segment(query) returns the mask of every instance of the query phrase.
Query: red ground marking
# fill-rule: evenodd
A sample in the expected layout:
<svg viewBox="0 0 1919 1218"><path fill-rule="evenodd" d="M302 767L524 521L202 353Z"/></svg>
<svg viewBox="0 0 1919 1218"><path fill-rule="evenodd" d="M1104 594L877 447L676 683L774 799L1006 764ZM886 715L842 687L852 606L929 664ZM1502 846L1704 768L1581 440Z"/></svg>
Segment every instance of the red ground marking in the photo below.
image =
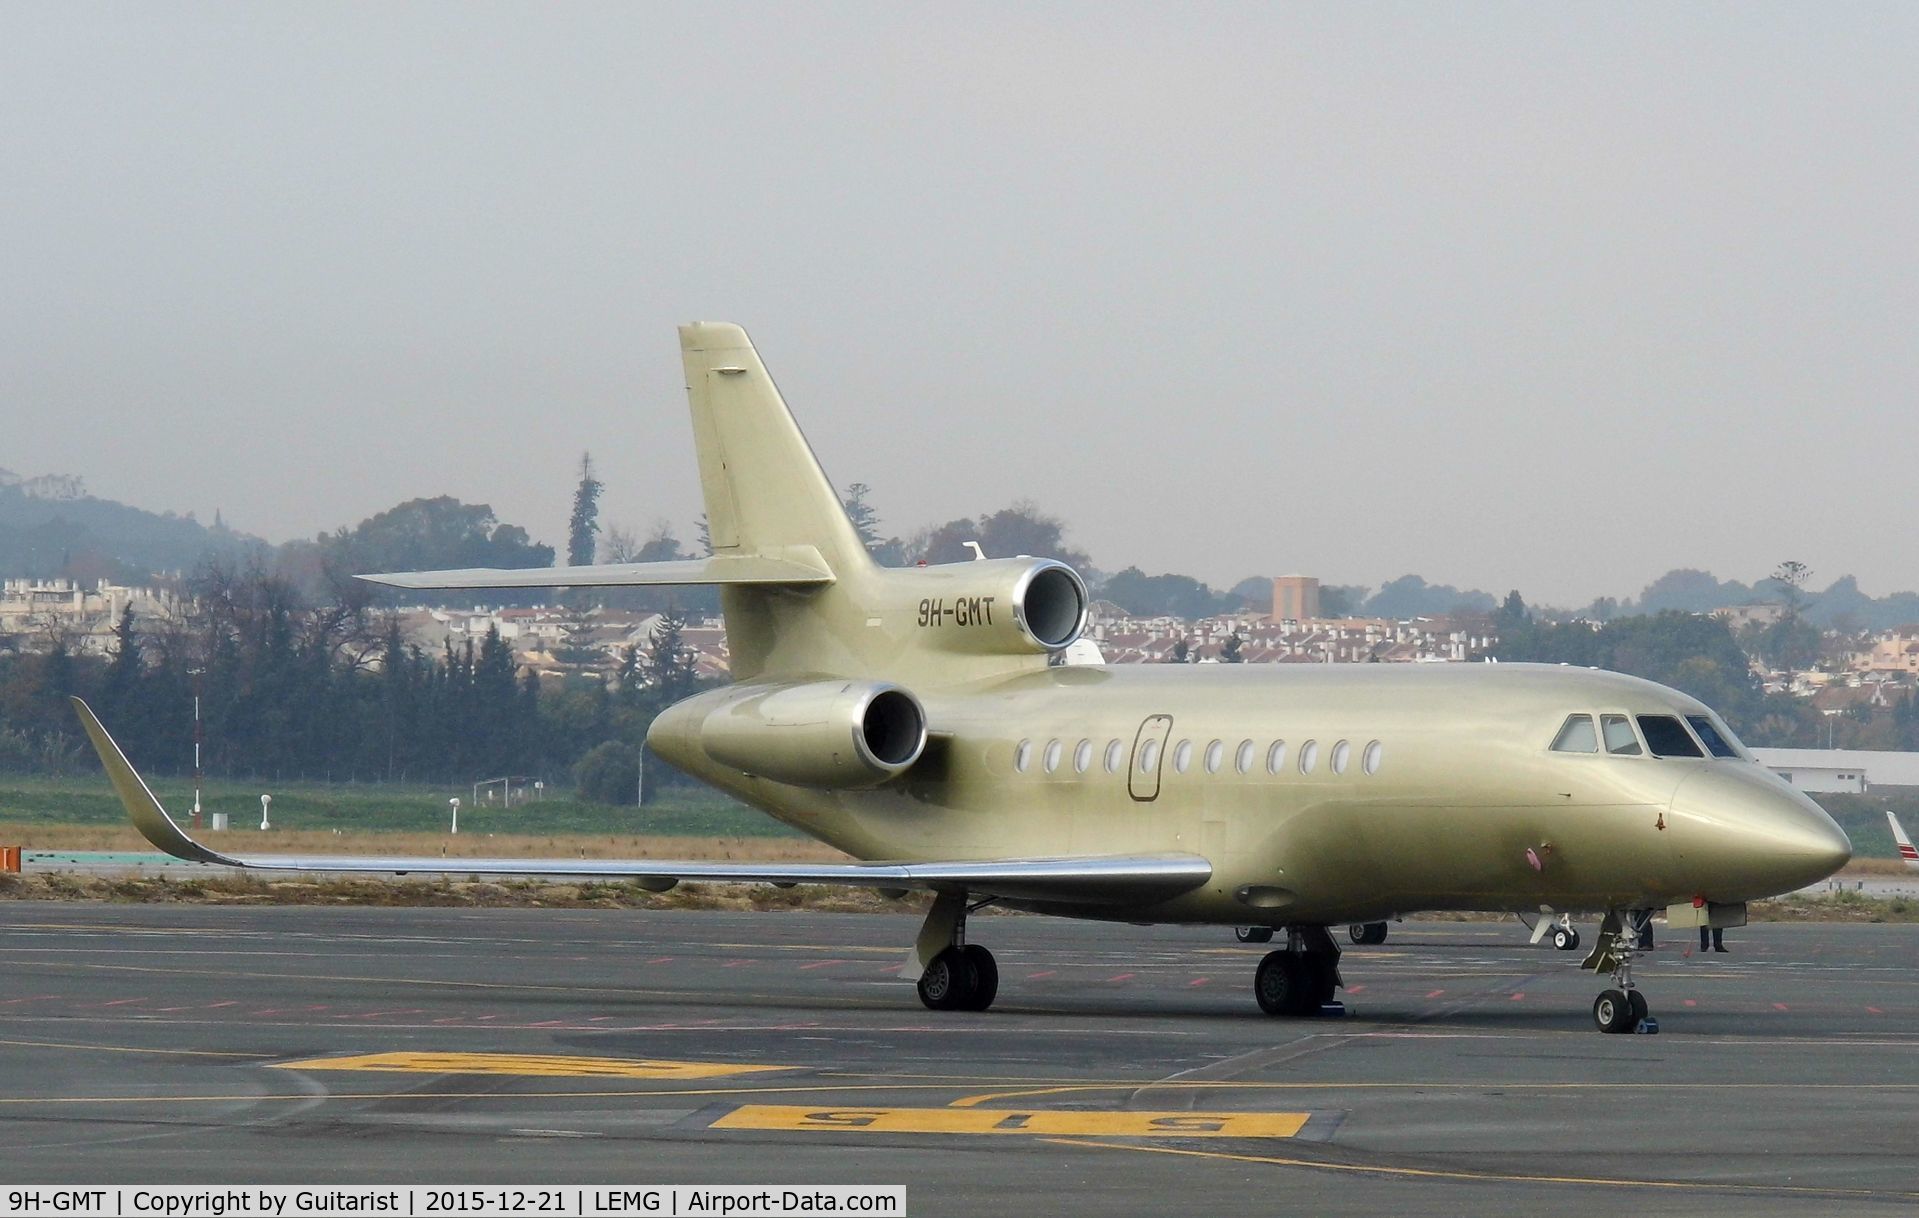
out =
<svg viewBox="0 0 1919 1218"><path fill-rule="evenodd" d="M1115 983L1128 981L1134 978L1137 974L1130 972L1118 974L1108 979Z"/></svg>
<svg viewBox="0 0 1919 1218"><path fill-rule="evenodd" d="M1446 992L1442 989L1435 989L1424 996L1429 999L1435 998L1444 994Z"/></svg>
<svg viewBox="0 0 1919 1218"><path fill-rule="evenodd" d="M96 1005L106 1007L112 1007L122 1005L126 1005L145 1001L145 997L134 997L125 999L113 1000L97 1004L80 1004L83 1005Z"/></svg>
<svg viewBox="0 0 1919 1218"><path fill-rule="evenodd" d="M1776 1002L1772 1004L1773 1008L1779 1011L1789 1011L1789 1007L1785 1004Z"/></svg>
<svg viewBox="0 0 1919 1218"><path fill-rule="evenodd" d="M283 1009L272 1008L255 1011L251 1013L255 1017L276 1015L286 1013Z"/></svg>
<svg viewBox="0 0 1919 1218"><path fill-rule="evenodd" d="M1362 984L1345 987L1348 994L1354 994L1362 991L1366 988L1366 984Z"/></svg>
<svg viewBox="0 0 1919 1218"><path fill-rule="evenodd" d="M1884 1013L1882 1009L1877 1007L1868 1005L1865 1009L1870 1013L1877 1014L1882 1014Z"/></svg>
<svg viewBox="0 0 1919 1218"><path fill-rule="evenodd" d="M1520 991L1518 992L1513 992L1510 996L1510 1001L1518 1001L1523 1000L1526 992Z"/></svg>
<svg viewBox="0 0 1919 1218"><path fill-rule="evenodd" d="M1690 999L1683 999L1683 1005L1687 1007L1696 1007L1697 1004L1696 1000Z"/></svg>
<svg viewBox="0 0 1919 1218"><path fill-rule="evenodd" d="M483 1022L497 1020L503 1017L496 1013L476 1017L474 1022Z"/></svg>
<svg viewBox="0 0 1919 1218"><path fill-rule="evenodd" d="M667 963L672 961L675 958L671 956L663 956L650 959L642 962L647 965L657 965Z"/></svg>
<svg viewBox="0 0 1919 1218"><path fill-rule="evenodd" d="M210 1004L206 1009L218 1009L232 1006L239 1005L238 1000L229 1000Z"/></svg>
<svg viewBox="0 0 1919 1218"><path fill-rule="evenodd" d="M753 962L744 958L725 961L721 967L730 968L749 966Z"/></svg>
<svg viewBox="0 0 1919 1218"><path fill-rule="evenodd" d="M1052 976L1056 974L1056 970L1044 970L1027 974L1028 979L1038 979Z"/></svg>
<svg viewBox="0 0 1919 1218"><path fill-rule="evenodd" d="M1189 987L1194 987L1203 986L1209 983L1209 979L1204 977L1198 977L1189 982Z"/></svg>
<svg viewBox="0 0 1919 1218"><path fill-rule="evenodd" d="M609 1021L615 1018L614 1016L599 1016L590 1018L587 1022L596 1022Z"/></svg>
<svg viewBox="0 0 1919 1218"><path fill-rule="evenodd" d="M811 970L838 964L845 962L836 959L811 962L798 966L802 970Z"/></svg>

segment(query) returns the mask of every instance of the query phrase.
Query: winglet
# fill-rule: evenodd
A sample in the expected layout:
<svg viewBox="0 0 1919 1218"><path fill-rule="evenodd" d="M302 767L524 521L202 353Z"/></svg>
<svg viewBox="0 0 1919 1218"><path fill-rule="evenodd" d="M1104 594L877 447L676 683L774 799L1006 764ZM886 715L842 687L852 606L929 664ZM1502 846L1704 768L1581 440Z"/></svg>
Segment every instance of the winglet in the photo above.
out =
<svg viewBox="0 0 1919 1218"><path fill-rule="evenodd" d="M90 738L119 797L135 826L150 843L171 855L189 861L235 866L245 865L202 846L186 835L170 817L87 704L79 697L71 697L72 702L82 724Z"/></svg>

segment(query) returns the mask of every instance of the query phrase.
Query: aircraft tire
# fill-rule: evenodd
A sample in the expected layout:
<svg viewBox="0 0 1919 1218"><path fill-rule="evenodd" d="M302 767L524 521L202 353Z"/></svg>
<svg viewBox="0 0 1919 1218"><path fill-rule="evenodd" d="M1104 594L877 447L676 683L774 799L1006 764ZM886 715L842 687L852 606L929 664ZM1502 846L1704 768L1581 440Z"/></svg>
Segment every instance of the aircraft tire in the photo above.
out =
<svg viewBox="0 0 1919 1218"><path fill-rule="evenodd" d="M923 972L917 984L917 992L924 1006L933 1010L949 1010L966 1009L966 1005L977 986L977 971L974 963L961 948L949 946L936 955Z"/></svg>
<svg viewBox="0 0 1919 1218"><path fill-rule="evenodd" d="M1255 997L1265 1014L1276 1016L1296 1016L1318 1010L1314 1001L1317 985L1300 954L1284 950L1277 950L1267 954L1262 960L1255 975Z"/></svg>
<svg viewBox="0 0 1919 1218"><path fill-rule="evenodd" d="M1388 927L1385 921L1349 925L1348 930L1349 937L1353 943L1367 946L1383 944L1386 940Z"/></svg>
<svg viewBox="0 0 1919 1218"><path fill-rule="evenodd" d="M986 947L975 944L969 944L960 949L973 971L974 983L959 1009L983 1011L990 1007L996 996L999 975L995 958Z"/></svg>
<svg viewBox="0 0 1919 1218"><path fill-rule="evenodd" d="M1593 1009L1595 1023L1599 1030L1605 1033L1621 1033L1630 1031L1636 1022L1630 1001L1625 993L1615 989L1607 989L1596 998Z"/></svg>
<svg viewBox="0 0 1919 1218"><path fill-rule="evenodd" d="M1566 951L1576 950L1580 944L1580 937L1576 930L1561 927L1553 932L1553 945L1557 950Z"/></svg>
<svg viewBox="0 0 1919 1218"><path fill-rule="evenodd" d="M1235 927L1235 938L1242 943L1261 943L1270 942L1273 937L1273 928L1269 926L1256 926L1252 927Z"/></svg>
<svg viewBox="0 0 1919 1218"><path fill-rule="evenodd" d="M1631 1016L1631 1027L1636 1027L1648 1017L1649 1013L1648 1003L1641 991L1634 989L1627 992L1627 998Z"/></svg>

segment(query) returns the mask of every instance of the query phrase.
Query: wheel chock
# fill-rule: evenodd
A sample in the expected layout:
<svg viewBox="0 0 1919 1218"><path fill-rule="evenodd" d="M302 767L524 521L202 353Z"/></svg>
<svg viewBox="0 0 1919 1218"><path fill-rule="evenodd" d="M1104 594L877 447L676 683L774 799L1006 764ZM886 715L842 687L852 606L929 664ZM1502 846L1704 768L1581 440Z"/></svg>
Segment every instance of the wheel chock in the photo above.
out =
<svg viewBox="0 0 1919 1218"><path fill-rule="evenodd" d="M1657 1019L1649 1015L1640 1021L1638 1025L1634 1030L1636 1034L1656 1035L1659 1031L1659 1025Z"/></svg>

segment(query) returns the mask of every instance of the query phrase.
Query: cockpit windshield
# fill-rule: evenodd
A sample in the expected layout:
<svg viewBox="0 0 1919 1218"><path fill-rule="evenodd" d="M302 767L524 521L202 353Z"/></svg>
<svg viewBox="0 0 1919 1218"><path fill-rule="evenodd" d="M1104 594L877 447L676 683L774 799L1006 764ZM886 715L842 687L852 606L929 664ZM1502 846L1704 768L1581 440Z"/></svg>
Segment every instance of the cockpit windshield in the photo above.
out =
<svg viewBox="0 0 1919 1218"><path fill-rule="evenodd" d="M1729 731L1723 731L1712 717L1704 715L1687 715L1686 720L1700 740L1714 757L1725 758L1736 758L1741 755L1729 738Z"/></svg>
<svg viewBox="0 0 1919 1218"><path fill-rule="evenodd" d="M1649 749L1655 757L1704 757L1700 748L1677 717L1666 715L1638 715L1638 722Z"/></svg>
<svg viewBox="0 0 1919 1218"><path fill-rule="evenodd" d="M1598 741L1591 716L1586 714L1576 714L1569 716L1551 745L1551 751L1592 754L1598 752Z"/></svg>
<svg viewBox="0 0 1919 1218"><path fill-rule="evenodd" d="M1640 756L1643 751L1628 717L1621 714L1603 714L1601 718L1606 749L1609 754L1624 756Z"/></svg>

